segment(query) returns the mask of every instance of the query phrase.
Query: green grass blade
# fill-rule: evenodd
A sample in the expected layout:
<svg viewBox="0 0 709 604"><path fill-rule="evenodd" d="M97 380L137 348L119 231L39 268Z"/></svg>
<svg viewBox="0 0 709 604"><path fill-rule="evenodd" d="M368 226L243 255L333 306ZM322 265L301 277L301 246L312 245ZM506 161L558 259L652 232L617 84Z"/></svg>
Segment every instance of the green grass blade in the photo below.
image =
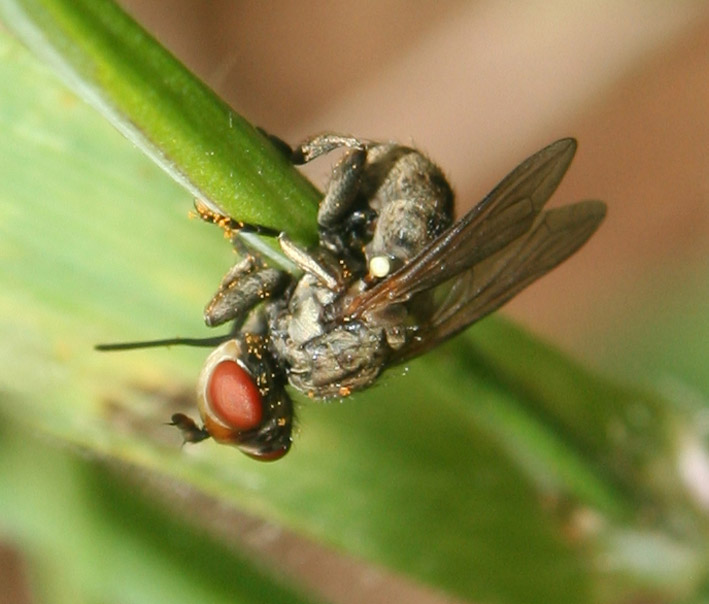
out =
<svg viewBox="0 0 709 604"><path fill-rule="evenodd" d="M50 438L40 437L21 424L10 422L0 426L0 534L20 545L34 569L33 595L43 602L169 602L173 604L197 602L259 604L263 602L287 604L316 601L304 597L230 547L199 531L137 492L140 481L133 472L123 472L97 460L82 458Z"/></svg>
<svg viewBox="0 0 709 604"><path fill-rule="evenodd" d="M282 230L287 228L293 238L312 242L315 234L314 219L318 193L260 133L216 96L110 0L1 0L0 14L34 52L52 64L65 80L127 137L196 197L212 202L238 220Z"/></svg>

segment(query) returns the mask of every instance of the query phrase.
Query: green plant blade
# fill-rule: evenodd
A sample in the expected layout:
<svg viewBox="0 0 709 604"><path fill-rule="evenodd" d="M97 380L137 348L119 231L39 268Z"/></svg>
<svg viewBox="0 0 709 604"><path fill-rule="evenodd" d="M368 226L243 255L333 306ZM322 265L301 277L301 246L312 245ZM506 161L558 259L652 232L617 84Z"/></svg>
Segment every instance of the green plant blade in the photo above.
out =
<svg viewBox="0 0 709 604"><path fill-rule="evenodd" d="M0 100L0 124L5 135L0 150L0 360L3 364L0 405L41 435L46 433L89 450L189 482L208 493L330 545L466 599L502 602L590 602L602 595L689 593L702 579L706 553L700 543L706 529L675 469L679 444L693 431L659 399L604 383L501 320L487 320L443 350L412 363L407 375L392 370L376 387L345 402L320 405L299 399L300 425L292 453L274 465L259 464L212 442L180 450L178 434L162 423L174 410L194 414L191 391L205 351L174 349L103 355L91 350L94 343L204 333L200 310L231 261L229 249L217 230L184 218L191 200L105 124L60 87L19 47L3 36L0 49L0 77L9 87ZM635 572L618 543L630 535L661 559ZM631 429L632 439L619 438L607 456L607 428ZM640 425L632 412L639 401L653 413ZM668 529L678 517L685 528L678 533ZM614 554L611 570L598 563ZM662 538L641 540L646 531ZM669 566L667 552L679 552Z"/></svg>
<svg viewBox="0 0 709 604"><path fill-rule="evenodd" d="M51 63L71 86L104 115L127 137L196 197L211 202L238 220L281 230L288 229L293 238L312 243L315 234L314 219L319 194L259 132L218 98L110 0L3 0L0 4L0 14L35 52Z"/></svg>
<svg viewBox="0 0 709 604"><path fill-rule="evenodd" d="M21 424L10 422L0 427L0 507L3 511L0 521L0 532L20 545L40 572L34 572L33 593L43 602L167 602L282 603L313 602L283 585L282 580L269 575L235 551L176 518L167 516L161 508L136 491L136 481L127 481L121 472L96 460L82 459L50 438L39 437Z"/></svg>

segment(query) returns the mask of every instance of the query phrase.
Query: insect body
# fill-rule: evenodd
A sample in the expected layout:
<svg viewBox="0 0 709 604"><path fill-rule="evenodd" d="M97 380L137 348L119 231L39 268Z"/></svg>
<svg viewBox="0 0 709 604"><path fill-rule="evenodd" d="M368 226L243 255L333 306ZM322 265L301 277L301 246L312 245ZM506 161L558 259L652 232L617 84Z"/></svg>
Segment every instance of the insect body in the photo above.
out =
<svg viewBox="0 0 709 604"><path fill-rule="evenodd" d="M300 279L264 265L259 258L248 255L228 272L205 310L205 321L211 326L232 322L234 327L228 336L195 343L220 344L207 360L200 378L198 394L202 428L181 413L172 418L188 442L208 438L235 445L256 459L272 460L282 457L290 448L293 411L286 384L315 399L341 397L370 386L383 370L424 353L496 309L576 251L593 234L605 215L605 205L598 201L586 201L549 210L542 210L569 166L577 146L573 139L561 139L528 158L458 222L452 223L453 193L439 168L415 149L389 143L378 143L335 134L325 134L307 140L291 153L294 163L304 163L343 146L345 153L334 169L318 213L319 245L315 250L303 250L282 234L278 237L282 251L303 271ZM229 230L238 226L229 218L198 204L200 216ZM103 346L112 349L196 341L179 339Z"/></svg>

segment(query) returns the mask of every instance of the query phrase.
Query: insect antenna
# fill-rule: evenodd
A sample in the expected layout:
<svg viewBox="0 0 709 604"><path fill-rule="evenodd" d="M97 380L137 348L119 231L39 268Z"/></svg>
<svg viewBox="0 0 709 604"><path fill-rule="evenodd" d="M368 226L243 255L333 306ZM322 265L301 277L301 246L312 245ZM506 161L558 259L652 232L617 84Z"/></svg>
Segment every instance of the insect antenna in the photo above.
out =
<svg viewBox="0 0 709 604"><path fill-rule="evenodd" d="M99 344L95 345L94 349L100 351L112 351L129 350L158 347L167 347L175 345L182 345L196 347L215 347L232 338L232 334L204 338L173 338L145 341Z"/></svg>

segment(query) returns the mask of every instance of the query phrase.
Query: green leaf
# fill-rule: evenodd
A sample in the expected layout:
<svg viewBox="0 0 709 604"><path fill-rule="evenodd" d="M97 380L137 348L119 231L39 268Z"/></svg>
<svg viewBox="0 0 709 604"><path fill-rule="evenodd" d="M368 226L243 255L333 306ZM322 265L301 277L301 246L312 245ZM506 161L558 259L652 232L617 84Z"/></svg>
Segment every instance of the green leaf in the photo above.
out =
<svg viewBox="0 0 709 604"><path fill-rule="evenodd" d="M314 219L318 198L317 190L302 177L265 137L217 97L113 3L107 0L2 0L0 14L35 52L53 65L66 81L105 116L127 137L196 197L213 203L238 220L282 230L287 227L293 238L313 242L315 237Z"/></svg>
<svg viewBox="0 0 709 604"><path fill-rule="evenodd" d="M631 595L691 594L706 576L706 521L678 467L688 446L699 442L690 418L657 396L603 381L501 319L487 319L441 350L385 375L376 386L341 403L317 404L297 398L300 421L292 453L276 464L261 464L211 442L179 449L180 436L163 422L176 410L194 415L192 390L205 351L176 348L111 354L93 352L94 343L182 335L205 335L200 312L233 257L218 229L185 218L192 199L98 117L57 84L26 52L4 35L0 37L0 78L7 87L0 99L0 361L0 410L27 431L77 445L85 450L184 481L213 496L327 544L463 598L500 602L591 602ZM23 32L31 25L110 106L148 133L153 126L139 122L141 103L120 105L122 97L153 89L152 104L171 106L174 87L162 87L183 77L183 88L196 85L173 59L161 61L132 88L134 70L165 52L107 1L98 2L105 10L77 15L84 3L0 1L5 19ZM236 138L215 162L189 163L196 149L204 149L198 122L215 136L224 115L205 106L201 114L170 112L164 124L179 137L180 169L192 179L200 166L212 176L228 170L228 158L245 150ZM258 200L274 186L269 178L299 180L277 155L265 150L261 168L243 170ZM312 187L307 186L301 205L289 202L306 234L313 229ZM291 226L281 196L275 195L251 209L276 215L274 226ZM42 485L42 458L27 457L21 473ZM79 68L85 61L113 73L107 84ZM15 450L17 439L2 439L0 449ZM64 50L56 31L72 33ZM0 516L14 504L0 498ZM205 105L224 106L205 92ZM212 200L236 215L223 197Z"/></svg>
<svg viewBox="0 0 709 604"><path fill-rule="evenodd" d="M11 422L0 425L0 477L0 507L3 511L0 521L0 531L13 541L22 544L35 567L33 593L41 602L137 602L284 603L311 602L262 569L227 545L185 523L178 517L167 515L164 509L136 491L135 471L132 482L110 465L86 458L80 459L52 439L30 434L25 426Z"/></svg>

